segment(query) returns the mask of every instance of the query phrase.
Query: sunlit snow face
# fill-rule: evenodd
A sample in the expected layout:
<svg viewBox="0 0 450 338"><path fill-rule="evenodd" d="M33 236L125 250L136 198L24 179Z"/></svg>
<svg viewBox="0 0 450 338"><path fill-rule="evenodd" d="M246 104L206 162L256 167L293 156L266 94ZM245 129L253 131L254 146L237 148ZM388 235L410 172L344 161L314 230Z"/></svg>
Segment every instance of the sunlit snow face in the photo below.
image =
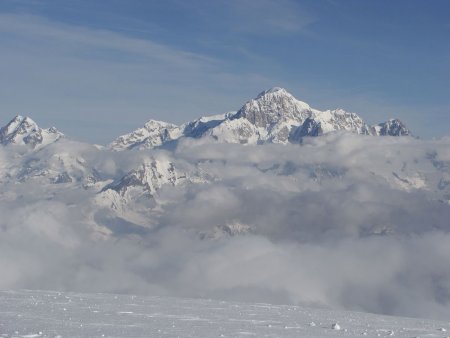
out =
<svg viewBox="0 0 450 338"><path fill-rule="evenodd" d="M411 139L384 139L339 134L307 140L300 146L247 146L203 143L191 140L180 144L174 152L156 151L113 152L67 141L44 148L37 153L14 157L11 148L0 148L0 230L0 288L26 288L178 295L289 303L306 303L392 314L442 317L450 315L450 272L447 268L450 257L450 208L448 201L450 194L450 140L422 141ZM123 176L150 159L173 163L176 170L186 176L178 185L165 184L150 200L128 200L122 196L113 202L123 203L124 209L112 209L109 204L96 205L102 187L82 188L83 178L95 168L104 185ZM17 181L14 175L28 166L33 174L64 167L74 178L72 183L50 184L44 174ZM54 160L59 153L74 154L70 159Z"/></svg>

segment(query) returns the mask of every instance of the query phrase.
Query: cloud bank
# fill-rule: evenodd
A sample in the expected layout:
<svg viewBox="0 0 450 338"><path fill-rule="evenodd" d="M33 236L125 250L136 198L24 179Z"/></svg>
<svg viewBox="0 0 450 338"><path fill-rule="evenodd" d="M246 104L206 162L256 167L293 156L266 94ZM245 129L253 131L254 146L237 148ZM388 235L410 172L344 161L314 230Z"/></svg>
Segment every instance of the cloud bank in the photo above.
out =
<svg viewBox="0 0 450 338"><path fill-rule="evenodd" d="M398 315L446 318L450 315L450 222L450 140L421 141L410 138L379 138L340 134L334 134L307 140L301 145L279 145L245 146L188 140L172 151L163 150L114 152L71 141L63 140L35 152L20 154L15 147L0 147L0 272L0 289L19 288L168 295L311 305ZM123 176L150 158L173 163L181 179L177 185L164 184L153 196L134 194L125 202L128 214L97 202L106 184ZM49 177L65 170L73 179L72 183L52 184ZM95 171L98 178L97 186L82 187L83 179Z"/></svg>

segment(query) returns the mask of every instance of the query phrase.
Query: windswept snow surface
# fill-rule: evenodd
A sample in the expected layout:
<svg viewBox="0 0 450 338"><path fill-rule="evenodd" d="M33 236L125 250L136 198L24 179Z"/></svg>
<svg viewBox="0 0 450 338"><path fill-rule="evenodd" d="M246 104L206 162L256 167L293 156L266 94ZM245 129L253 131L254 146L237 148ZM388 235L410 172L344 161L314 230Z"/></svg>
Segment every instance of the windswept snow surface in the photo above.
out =
<svg viewBox="0 0 450 338"><path fill-rule="evenodd" d="M86 294L38 291L0 291L0 337L127 337L390 337L446 337L450 327L448 322L384 316L363 313L260 303L250 304L212 300L188 299L160 297L145 297L130 295Z"/></svg>

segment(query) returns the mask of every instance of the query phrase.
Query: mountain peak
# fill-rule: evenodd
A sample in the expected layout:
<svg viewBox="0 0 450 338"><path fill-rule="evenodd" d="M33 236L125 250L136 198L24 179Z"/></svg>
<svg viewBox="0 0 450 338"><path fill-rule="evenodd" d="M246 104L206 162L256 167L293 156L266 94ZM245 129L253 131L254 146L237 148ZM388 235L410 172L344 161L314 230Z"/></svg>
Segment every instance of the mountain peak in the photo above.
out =
<svg viewBox="0 0 450 338"><path fill-rule="evenodd" d="M18 115L17 115L3 128L7 128L10 131L16 130L22 127L23 128L37 128L37 124L30 118L26 116Z"/></svg>
<svg viewBox="0 0 450 338"><path fill-rule="evenodd" d="M53 127L46 129L41 128L29 117L20 115L16 115L8 124L0 129L0 144L6 145L9 144L18 144L29 145L34 148L38 145L43 145L51 143L63 136L57 129Z"/></svg>
<svg viewBox="0 0 450 338"><path fill-rule="evenodd" d="M284 89L279 87L274 87L260 93L256 98L249 101L238 111L234 118L245 118L257 127L264 128L268 126L282 121L296 123L301 123L311 114L311 107L306 103L298 100Z"/></svg>
<svg viewBox="0 0 450 338"><path fill-rule="evenodd" d="M257 99L269 94L286 95L292 96L291 94L287 92L284 88L278 87L272 87L272 88L265 90L258 94L256 98Z"/></svg>
<svg viewBox="0 0 450 338"><path fill-rule="evenodd" d="M157 120L150 120L145 123L144 128L139 128L130 133L120 136L108 145L109 148L119 151L121 150L135 148L151 148L159 146L166 142L178 137L179 129L177 125Z"/></svg>
<svg viewBox="0 0 450 338"><path fill-rule="evenodd" d="M411 135L411 134L410 130L406 127L404 123L398 119L390 119L387 121L379 124L373 127L374 128L375 134L382 136L406 136Z"/></svg>

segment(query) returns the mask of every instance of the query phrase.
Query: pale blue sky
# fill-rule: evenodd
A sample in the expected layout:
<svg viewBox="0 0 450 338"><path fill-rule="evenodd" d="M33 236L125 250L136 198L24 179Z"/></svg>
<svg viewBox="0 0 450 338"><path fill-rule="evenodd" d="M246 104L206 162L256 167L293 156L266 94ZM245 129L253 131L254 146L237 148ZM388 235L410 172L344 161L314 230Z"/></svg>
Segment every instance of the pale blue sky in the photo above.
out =
<svg viewBox="0 0 450 338"><path fill-rule="evenodd" d="M104 1L92 0L1 0L0 8L0 124L4 125L17 113L29 115L43 126L53 125L71 137L92 142L105 143L153 118L179 123L204 115L236 110L246 101L265 89L275 86L284 87L298 98L319 109L340 107L358 113L371 124L398 116L419 136L426 138L450 134L450 0L382 0L312 0L308 1L276 0L159 1L117 0Z"/></svg>

